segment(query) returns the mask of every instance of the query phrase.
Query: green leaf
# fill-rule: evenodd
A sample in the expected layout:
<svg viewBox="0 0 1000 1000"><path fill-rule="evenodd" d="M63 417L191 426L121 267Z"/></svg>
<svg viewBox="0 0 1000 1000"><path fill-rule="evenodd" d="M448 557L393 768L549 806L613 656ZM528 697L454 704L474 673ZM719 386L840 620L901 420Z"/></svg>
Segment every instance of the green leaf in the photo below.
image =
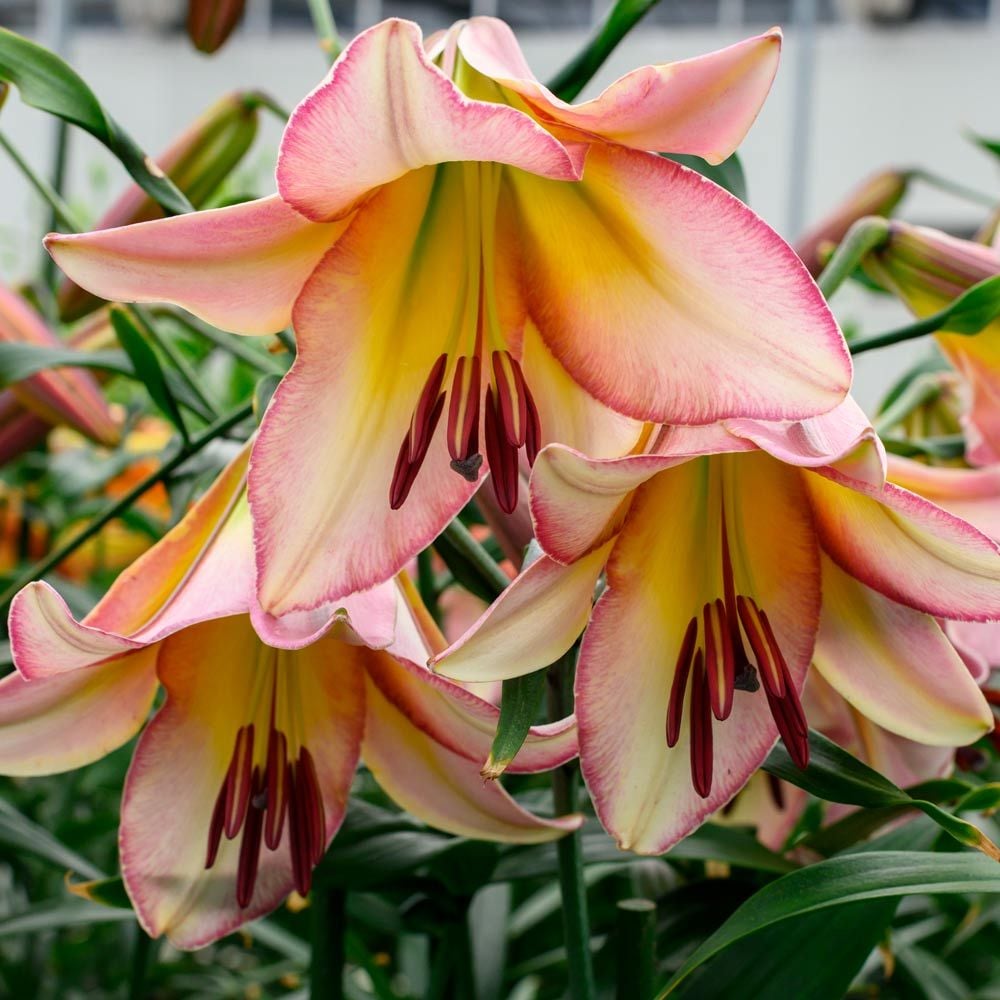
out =
<svg viewBox="0 0 1000 1000"><path fill-rule="evenodd" d="M899 438L887 435L882 435L883 444L888 452L905 457L930 457L940 459L954 459L964 457L966 445L964 434L955 434L923 438Z"/></svg>
<svg viewBox="0 0 1000 1000"><path fill-rule="evenodd" d="M968 1000L974 993L969 987L946 962L929 951L913 946L898 949L896 956L899 965L913 985L919 995L931 1000Z"/></svg>
<svg viewBox="0 0 1000 1000"><path fill-rule="evenodd" d="M812 729L809 736L810 760L808 768L800 769L794 764L783 744L778 743L763 765L765 770L825 800L871 808L904 807L919 809L962 844L976 848L995 860L1000 860L1000 849L976 826L945 811L926 799L913 798L882 775Z"/></svg>
<svg viewBox="0 0 1000 1000"><path fill-rule="evenodd" d="M89 861L58 840L43 827L23 815L9 803L0 798L0 844L31 854L61 869L72 870L89 879L99 879L104 877L103 873Z"/></svg>
<svg viewBox="0 0 1000 1000"><path fill-rule="evenodd" d="M0 343L0 389L48 369L72 367L97 369L134 378L136 374L123 351L111 350L84 352L66 348L55 348L23 343Z"/></svg>
<svg viewBox="0 0 1000 1000"><path fill-rule="evenodd" d="M1000 315L1000 275L995 275L975 285L957 298L946 309L934 315L944 319L939 328L943 331L967 335L976 334Z"/></svg>
<svg viewBox="0 0 1000 1000"><path fill-rule="evenodd" d="M253 404L255 418L259 424L283 375L276 373L264 374L257 382L254 389Z"/></svg>
<svg viewBox="0 0 1000 1000"><path fill-rule="evenodd" d="M999 158L1000 158L1000 140L988 138L975 133L970 130L965 133L973 142L981 148Z"/></svg>
<svg viewBox="0 0 1000 1000"><path fill-rule="evenodd" d="M75 901L50 900L32 906L27 909L0 919L0 937L99 923L134 921L134 914L130 911L111 908L87 901Z"/></svg>
<svg viewBox="0 0 1000 1000"><path fill-rule="evenodd" d="M66 887L74 895L92 902L115 908L131 910L132 904L124 885L123 879L119 876L112 878L105 878L82 882L74 882L67 880Z"/></svg>
<svg viewBox="0 0 1000 1000"><path fill-rule="evenodd" d="M803 915L866 900L885 899L914 894L1000 893L1000 865L983 855L968 853L949 854L880 851L832 858L791 873L766 886L747 901L691 955L660 995L665 996L672 992L698 967L733 944L760 930Z"/></svg>
<svg viewBox="0 0 1000 1000"><path fill-rule="evenodd" d="M120 161L139 185L169 213L178 214L191 210L191 205L185 197L107 113L83 79L58 56L41 46L6 29L0 28L0 80L16 86L25 103L62 119L87 131L108 148Z"/></svg>
<svg viewBox="0 0 1000 1000"><path fill-rule="evenodd" d="M700 968L675 991L675 996L689 1000L729 1000L734 997L752 997L756 1000L780 1000L803 995L803 983L809 982L808 996L819 998L843 997L872 950L880 941L899 904L897 897L850 904L797 917L792 925L782 922L751 934L732 945Z"/></svg>
<svg viewBox="0 0 1000 1000"><path fill-rule="evenodd" d="M146 387L152 399L179 431L184 441L188 442L188 432L177 402L168 384L166 375L156 354L141 331L133 322L125 311L117 307L111 307L110 316L115 334L131 361L136 374Z"/></svg>
<svg viewBox="0 0 1000 1000"><path fill-rule="evenodd" d="M745 203L748 201L746 180L741 161L737 153L732 154L719 164L712 164L700 157L688 154L662 153L664 157L691 169L717 184Z"/></svg>
<svg viewBox="0 0 1000 1000"><path fill-rule="evenodd" d="M549 81L548 86L561 100L570 101L576 97L622 40L646 13L656 5L659 0L617 0L593 36L579 53Z"/></svg>
<svg viewBox="0 0 1000 1000"><path fill-rule="evenodd" d="M483 778L496 779L502 774L521 748L536 717L545 688L548 667L523 676L505 680L502 685L500 712L496 732L489 756L482 770Z"/></svg>

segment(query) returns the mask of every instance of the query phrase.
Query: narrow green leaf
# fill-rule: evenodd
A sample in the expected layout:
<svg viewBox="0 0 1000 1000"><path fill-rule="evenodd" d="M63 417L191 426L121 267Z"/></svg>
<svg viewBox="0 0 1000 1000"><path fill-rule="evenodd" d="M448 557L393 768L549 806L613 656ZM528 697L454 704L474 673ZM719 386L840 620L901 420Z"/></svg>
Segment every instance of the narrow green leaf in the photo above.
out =
<svg viewBox="0 0 1000 1000"><path fill-rule="evenodd" d="M660 995L665 996L672 992L697 968L732 944L759 930L802 915L865 900L882 899L915 894L1000 893L1000 865L979 854L968 853L946 854L882 851L834 857L791 873L766 886L747 901L707 940L691 955Z"/></svg>
<svg viewBox="0 0 1000 1000"><path fill-rule="evenodd" d="M262 376L256 383L253 398L253 405L255 418L259 424L282 377L279 373L269 373Z"/></svg>
<svg viewBox="0 0 1000 1000"><path fill-rule="evenodd" d="M931 952L914 946L897 949L896 956L899 965L916 990L917 995L922 996L929 1000L968 1000L974 993L969 987L947 963Z"/></svg>
<svg viewBox="0 0 1000 1000"><path fill-rule="evenodd" d="M526 675L503 681L500 711L496 732L489 756L482 770L483 778L496 779L504 772L521 748L537 715L545 688L548 669L544 668Z"/></svg>
<svg viewBox="0 0 1000 1000"><path fill-rule="evenodd" d="M83 79L57 55L37 44L6 29L0 28L0 79L15 86L26 104L56 116L87 131L108 148L122 163L138 184L168 212L174 214L190 211L192 207L185 197L108 114Z"/></svg>
<svg viewBox="0 0 1000 1000"><path fill-rule="evenodd" d="M72 894L81 898L110 907L131 910L132 905L125 888L123 878L119 877L104 878L83 882L73 882L67 879L66 887Z"/></svg>
<svg viewBox="0 0 1000 1000"><path fill-rule="evenodd" d="M188 442L188 432L177 402L168 384L166 375L156 354L144 336L125 311L117 307L111 307L110 316L115 334L131 361L136 374L145 385L152 399L179 431L184 441Z"/></svg>
<svg viewBox="0 0 1000 1000"><path fill-rule="evenodd" d="M134 921L134 914L130 911L111 908L83 900L64 901L60 900L48 900L0 919L0 938L18 934L25 934L90 924L126 921Z"/></svg>
<svg viewBox="0 0 1000 1000"><path fill-rule="evenodd" d="M135 374L127 356L122 351L112 350L84 352L66 348L55 348L23 343L0 343L0 389L45 370L70 367L98 369L134 378Z"/></svg>
<svg viewBox="0 0 1000 1000"><path fill-rule="evenodd" d="M99 879L104 877L103 873L88 860L61 842L40 825L22 814L9 803L0 798L0 844L34 855L60 869L71 870L86 878Z"/></svg>
<svg viewBox="0 0 1000 1000"><path fill-rule="evenodd" d="M712 164L698 156L686 154L662 153L664 157L696 171L698 173L717 184L746 204L748 200L746 180L741 160L736 152L718 164Z"/></svg>
<svg viewBox="0 0 1000 1000"><path fill-rule="evenodd" d="M973 286L956 299L937 316L945 315L939 329L943 331L967 335L976 334L1000 315L1000 275L995 275Z"/></svg>
<svg viewBox="0 0 1000 1000"><path fill-rule="evenodd" d="M981 148L999 158L1000 158L1000 140L996 139L992 139L967 130L965 135Z"/></svg>

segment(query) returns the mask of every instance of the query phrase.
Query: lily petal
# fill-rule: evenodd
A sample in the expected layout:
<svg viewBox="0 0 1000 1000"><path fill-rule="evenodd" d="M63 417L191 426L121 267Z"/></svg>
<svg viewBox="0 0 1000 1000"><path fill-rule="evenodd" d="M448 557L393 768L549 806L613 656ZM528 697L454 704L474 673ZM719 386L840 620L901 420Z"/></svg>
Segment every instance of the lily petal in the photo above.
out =
<svg viewBox="0 0 1000 1000"><path fill-rule="evenodd" d="M444 350L456 302L441 290L441 275L462 274L463 249L460 184L439 186L431 207L433 174L416 172L383 189L364 206L344 236L307 283L294 312L299 348L296 362L275 393L260 430L251 465L249 489L254 521L260 603L270 615L305 609L368 588L390 577L432 540L467 501L477 487L450 470L443 424L438 427L409 497L400 510L390 510L389 494L397 453L409 429L412 412L431 369ZM426 213L437 212L434 224L423 228ZM295 456L296 476L288 476L289 456ZM419 254L412 248L423 231Z"/></svg>
<svg viewBox="0 0 1000 1000"><path fill-rule="evenodd" d="M975 681L936 621L930 616L900 604L865 586L823 557L823 607L813 664L826 681L860 712L880 726L906 738L929 745L956 747L973 742L994 726L991 710Z"/></svg>
<svg viewBox="0 0 1000 1000"><path fill-rule="evenodd" d="M120 852L123 876L141 924L153 937L165 933L178 948L198 948L273 908L294 887L287 831L275 851L262 845L255 887L249 906L240 909L235 896L241 839L222 839L212 868L205 868L207 842L214 806L232 756L237 729L256 718L258 731L267 732L267 699L254 710L254 668L267 653L244 615L193 626L166 639L162 646L159 674L167 693L166 702L142 735L126 780L123 799ZM328 638L295 653L278 653L280 669L295 677L301 721L300 738L312 747L325 813L327 843L340 826L357 762L364 716L364 692L356 649Z"/></svg>
<svg viewBox="0 0 1000 1000"><path fill-rule="evenodd" d="M689 754L690 708L684 707L678 744L668 749L665 734L669 695L686 626L715 588L717 571L705 555L719 530L705 523L707 504L702 502L707 463L718 459L691 461L664 472L640 487L607 567L608 588L597 604L583 642L577 671L576 700L583 772L601 822L623 848L642 853L661 853L730 800L759 766L776 739L777 731L763 692L736 692L732 715L723 723L713 723L715 775L708 798L703 798L693 789ZM819 564L800 474L766 456L751 453L730 460L735 478L726 494L736 500L729 526L733 552L752 570L753 598L766 609L797 687L801 687L812 654L819 613Z"/></svg>
<svg viewBox="0 0 1000 1000"><path fill-rule="evenodd" d="M344 223L321 225L310 223L275 195L243 204L78 235L49 234L44 244L63 271L80 286L105 299L135 302L173 302L212 324L237 333L264 334L279 332L290 323L292 306L306 279L343 230Z"/></svg>
<svg viewBox="0 0 1000 1000"><path fill-rule="evenodd" d="M15 776L52 774L77 768L103 757L132 738L148 717L158 685L155 669L157 650L144 649L94 667L57 673L53 670L46 677L28 681L18 672L0 680L0 774Z"/></svg>
<svg viewBox="0 0 1000 1000"><path fill-rule="evenodd" d="M521 97L544 124L554 123L636 149L695 154L717 164L736 149L755 120L768 93L777 70L782 36L779 28L705 55L673 63L640 67L617 80L595 98L575 106L559 99L537 81L527 64L511 29L496 18L473 17L459 33L458 46L464 58L479 72Z"/></svg>
<svg viewBox="0 0 1000 1000"><path fill-rule="evenodd" d="M692 171L655 155L599 144L589 150L585 178L578 184L557 183L519 171L508 172L522 231L523 270L529 311L548 347L573 378L597 399L626 416L665 423L702 424L725 418L799 419L828 411L843 400L851 380L851 361L837 324L804 266L782 239L738 200Z"/></svg>
<svg viewBox="0 0 1000 1000"><path fill-rule="evenodd" d="M366 689L367 712L362 757L379 784L403 808L431 825L455 834L502 842L537 843L555 839L580 826L583 817L575 815L552 819L538 817L525 810L509 796L498 782L485 782L479 774L480 763L458 754L433 738L386 697L373 675L369 672ZM388 654L370 652L370 660L382 660Z"/></svg>
<svg viewBox="0 0 1000 1000"><path fill-rule="evenodd" d="M971 525L913 493L887 482L881 490L829 468L804 473L822 546L839 565L862 582L898 602L936 616L959 620L980 621L1000 618L1000 552L996 544Z"/></svg>
<svg viewBox="0 0 1000 1000"><path fill-rule="evenodd" d="M326 78L295 110L283 136L277 168L278 189L285 201L311 220L322 221L343 215L370 191L420 167L451 161L494 161L560 180L575 180L580 176L572 158L559 142L525 114L510 107L468 99L426 56L419 27L411 21L388 19L360 34L345 50Z"/></svg>
<svg viewBox="0 0 1000 1000"><path fill-rule="evenodd" d="M611 548L610 541L567 567L546 556L539 557L512 582L469 630L446 650L431 661L436 671L464 682L496 681L521 676L551 664L570 648L585 628L591 612L595 586Z"/></svg>
<svg viewBox="0 0 1000 1000"><path fill-rule="evenodd" d="M368 662L368 675L386 700L428 736L457 755L481 766L488 756L496 730L499 711L495 706L423 667L389 656L372 656ZM571 717L551 724L531 728L521 750L507 769L510 773L531 773L554 768L575 757L578 751L575 720Z"/></svg>
<svg viewBox="0 0 1000 1000"><path fill-rule="evenodd" d="M948 621L943 623L944 631L967 666L974 681L982 687L988 681L994 668L1000 667L1000 622L960 622Z"/></svg>

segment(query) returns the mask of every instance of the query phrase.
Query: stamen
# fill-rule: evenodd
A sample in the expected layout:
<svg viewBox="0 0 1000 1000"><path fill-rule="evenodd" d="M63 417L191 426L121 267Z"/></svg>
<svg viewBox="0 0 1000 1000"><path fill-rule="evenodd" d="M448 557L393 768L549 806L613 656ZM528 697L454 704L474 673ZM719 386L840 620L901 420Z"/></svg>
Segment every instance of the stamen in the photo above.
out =
<svg viewBox="0 0 1000 1000"><path fill-rule="evenodd" d="M789 675L786 679L786 694L782 697L774 697L765 685L765 690L772 715L788 752L796 766L803 769L808 766L809 756L808 724L795 688Z"/></svg>
<svg viewBox="0 0 1000 1000"><path fill-rule="evenodd" d="M491 385L486 392L486 405L484 433L487 457L490 467L492 487L501 510L508 514L512 513L517 506L519 489L518 448L510 443L501 426L502 418Z"/></svg>
<svg viewBox="0 0 1000 1000"><path fill-rule="evenodd" d="M733 653L725 605L722 599L717 598L714 602L705 604L703 611L705 638L705 664L711 695L713 713L720 722L729 717L733 707L735 671Z"/></svg>
<svg viewBox="0 0 1000 1000"><path fill-rule="evenodd" d="M253 793L243 830L237 869L236 898L239 906L244 909L251 903L259 867L261 836L264 819L264 809L256 804L259 796L265 792L266 787L258 767L253 767L252 782Z"/></svg>
<svg viewBox="0 0 1000 1000"><path fill-rule="evenodd" d="M450 392L447 438L452 468L470 482L476 482L483 459L479 451L479 430L481 387L481 361L479 355L471 357L462 356L457 361Z"/></svg>
<svg viewBox="0 0 1000 1000"><path fill-rule="evenodd" d="M224 824L227 784L225 780L218 793L209 826L205 865L206 870L211 868L214 864L220 847Z"/></svg>
<svg viewBox="0 0 1000 1000"><path fill-rule="evenodd" d="M519 364L507 351L494 350L492 356L492 364L499 410L506 439L511 446L519 448L525 444L528 422L525 380Z"/></svg>
<svg viewBox="0 0 1000 1000"><path fill-rule="evenodd" d="M713 779L713 746L712 717L708 681L705 671L702 652L699 648L695 655L692 671L690 709L691 714L690 737L690 759L692 782L696 792L704 799L710 795Z"/></svg>
<svg viewBox="0 0 1000 1000"><path fill-rule="evenodd" d="M266 769L266 782L267 808L264 841L269 849L276 850L280 842L288 806L288 768L286 760L287 752L287 739L281 731L272 728L269 739Z"/></svg>
<svg viewBox="0 0 1000 1000"><path fill-rule="evenodd" d="M679 739L687 682L690 671L698 629L698 620L696 616L690 621L682 641L675 667L674 676L669 697L666 725L666 739L668 747L674 747Z"/></svg>
<svg viewBox="0 0 1000 1000"><path fill-rule="evenodd" d="M783 698L785 694L784 675L782 671L784 660L768 624L753 599L740 594L736 600L740 620L756 659L766 691L772 697Z"/></svg>
<svg viewBox="0 0 1000 1000"><path fill-rule="evenodd" d="M325 811L313 760L308 750L303 747L290 775L289 828L293 877L297 891L302 895L307 894L311 885L312 871L321 858L325 849Z"/></svg>
<svg viewBox="0 0 1000 1000"><path fill-rule="evenodd" d="M773 803L777 809L783 810L785 806L785 800L783 784L778 778L769 772L765 772L767 780L767 786Z"/></svg>
<svg viewBox="0 0 1000 1000"><path fill-rule="evenodd" d="M227 838L231 840L235 838L243 825L246 814L251 792L254 733L254 727L252 723L238 730L233 753L225 784L226 794L224 831Z"/></svg>
<svg viewBox="0 0 1000 1000"><path fill-rule="evenodd" d="M541 425L538 410L532 395L526 385L526 398L528 423L525 441L525 454L529 466L533 466L541 446Z"/></svg>
<svg viewBox="0 0 1000 1000"><path fill-rule="evenodd" d="M426 381L411 418L410 428L400 447L390 488L390 507L395 510L402 506L410 491L428 450L444 406L445 396L441 391L448 356L442 353L435 363Z"/></svg>

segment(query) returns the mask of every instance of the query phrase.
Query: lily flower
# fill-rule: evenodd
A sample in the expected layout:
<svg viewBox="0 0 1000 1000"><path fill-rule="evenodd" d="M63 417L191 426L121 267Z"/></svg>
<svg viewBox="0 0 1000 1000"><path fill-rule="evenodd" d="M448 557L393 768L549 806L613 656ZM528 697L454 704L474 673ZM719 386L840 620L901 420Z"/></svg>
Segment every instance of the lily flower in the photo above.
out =
<svg viewBox="0 0 1000 1000"><path fill-rule="evenodd" d="M395 580L269 632L270 645L259 637L247 612L252 595L252 559L244 487L247 457L244 451L169 535L122 574L90 616L78 623L55 591L44 583L32 583L15 597L9 620L16 672L0 681L0 774L50 774L81 766L108 753L141 731L123 792L119 845L123 879L142 926L153 936L165 933L180 948L198 948L275 907L293 888L308 893L313 869L341 824L359 757L390 796L409 812L442 829L480 839L534 843L556 838L579 825L580 817L542 819L522 809L501 787L483 782L478 773L495 731L498 709L419 666L429 653L419 628L420 617ZM515 766L526 772L562 764L577 752L572 719L533 731ZM166 699L150 722L146 721L160 686Z"/></svg>
<svg viewBox="0 0 1000 1000"><path fill-rule="evenodd" d="M939 231L902 222L892 222L887 243L866 257L865 267L874 278L896 293L913 313L920 317L939 311L975 284L1000 273L1000 249L953 237ZM967 460L973 465L986 465L1000 461L1000 321L994 321L977 334L969 336L939 331L933 336L949 361L968 382L972 396L971 408L965 419Z"/></svg>
<svg viewBox="0 0 1000 1000"><path fill-rule="evenodd" d="M39 372L10 386L5 408L12 416L14 401L49 424L68 424L96 442L113 446L119 439L119 427L113 418L94 378L88 371L76 368L58 368ZM16 293L0 284L0 343L25 344L48 348L63 348L68 346L51 332L36 312Z"/></svg>
<svg viewBox="0 0 1000 1000"><path fill-rule="evenodd" d="M954 746L974 741L993 725L984 697L935 619L977 620L1000 618L1000 552L994 542L960 519L885 480L884 452L862 412L850 398L830 414L793 424L735 420L699 428L664 428L646 453L596 461L563 446L550 446L540 455L532 475L531 500L538 540L547 554L522 573L470 632L434 661L438 671L462 681L503 679L540 668L569 648L586 625L575 678L581 765L599 817L623 848L659 854L731 799L764 759L779 734L800 767L808 760L808 723L799 695L810 664L857 710L888 730L918 742ZM591 613L593 587L603 572L608 585Z"/></svg>
<svg viewBox="0 0 1000 1000"><path fill-rule="evenodd" d="M107 298L137 301L170 300L228 331L268 335L294 322L299 353L264 417L252 465L249 488L257 543L259 600L272 615L312 607L387 579L433 539L474 492L488 466L500 508L515 508L520 456L530 463L544 443L558 440L602 457L631 448L641 419L694 424L736 415L789 420L829 410L842 400L850 381L850 359L834 318L792 249L743 204L695 173L647 150L693 153L717 163L731 153L755 119L776 71L781 36L777 29L698 59L634 70L589 102L569 106L535 80L508 26L493 18L473 18L424 43L415 23L390 19L359 35L289 120L277 162L277 195L247 204L79 236L49 236L47 248L74 281Z"/></svg>

